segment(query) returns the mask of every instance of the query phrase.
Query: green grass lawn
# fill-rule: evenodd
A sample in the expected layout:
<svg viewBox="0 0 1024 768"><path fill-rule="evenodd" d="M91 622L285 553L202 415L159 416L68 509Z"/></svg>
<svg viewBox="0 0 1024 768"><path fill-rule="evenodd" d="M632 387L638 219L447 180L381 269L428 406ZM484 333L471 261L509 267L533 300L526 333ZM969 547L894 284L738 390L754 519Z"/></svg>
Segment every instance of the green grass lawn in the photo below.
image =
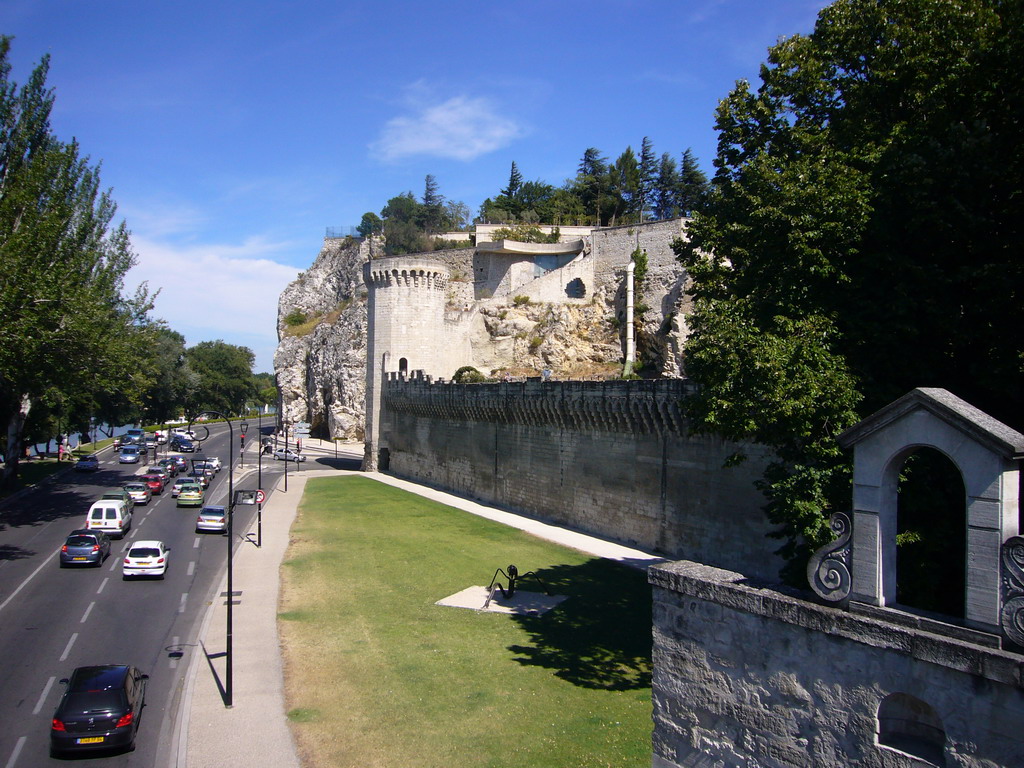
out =
<svg viewBox="0 0 1024 768"><path fill-rule="evenodd" d="M284 565L280 619L289 715L305 765L315 768L350 766L504 766L520 768L586 766L650 766L651 754L651 597L644 573L546 542L521 532L356 475L308 481ZM434 602L473 585L487 586L496 568L515 564L521 572L536 571L550 591L570 598L542 617L520 617L437 606ZM536 583L526 577L519 588L537 592Z"/></svg>

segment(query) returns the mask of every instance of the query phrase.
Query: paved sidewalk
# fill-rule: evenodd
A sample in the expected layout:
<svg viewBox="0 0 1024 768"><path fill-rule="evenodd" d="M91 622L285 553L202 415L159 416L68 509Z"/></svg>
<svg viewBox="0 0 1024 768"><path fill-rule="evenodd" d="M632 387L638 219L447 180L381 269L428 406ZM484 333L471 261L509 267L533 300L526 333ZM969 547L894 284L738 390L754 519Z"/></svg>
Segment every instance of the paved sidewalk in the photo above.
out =
<svg viewBox="0 0 1024 768"><path fill-rule="evenodd" d="M219 684L225 677L225 661L222 655L207 661L207 655L222 654L226 646L225 603L221 596L214 600L201 627L201 644L193 656L187 677L175 755L170 762L171 768L232 768L239 765L254 768L299 768L300 764L286 719L277 620L280 566L289 540L288 534L307 479L349 474L371 478L590 554L642 568L664 560L659 556L507 512L386 475L338 470L334 472L306 471L290 473L288 493L275 491L263 509L263 548L241 543L233 560L234 590L242 592L233 611L233 708L225 708ZM303 446L304 453L334 453L334 445L325 441L324 446ZM226 592L226 577L216 594Z"/></svg>

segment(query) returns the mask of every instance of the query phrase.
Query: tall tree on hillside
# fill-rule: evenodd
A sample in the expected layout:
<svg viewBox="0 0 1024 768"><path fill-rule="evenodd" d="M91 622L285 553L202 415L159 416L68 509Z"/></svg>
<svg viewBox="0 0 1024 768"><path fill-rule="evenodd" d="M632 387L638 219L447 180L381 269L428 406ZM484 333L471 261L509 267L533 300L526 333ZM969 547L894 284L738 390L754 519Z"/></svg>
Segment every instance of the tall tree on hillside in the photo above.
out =
<svg viewBox="0 0 1024 768"><path fill-rule="evenodd" d="M691 150L687 149L683 153L679 176L679 181L676 198L679 206L679 214L683 216L690 216L702 207L710 191L710 185L706 176L699 166Z"/></svg>
<svg viewBox="0 0 1024 768"><path fill-rule="evenodd" d="M381 212L387 252L393 255L420 251L424 250L422 232L419 225L421 214L421 205L410 191L390 199Z"/></svg>
<svg viewBox="0 0 1024 768"><path fill-rule="evenodd" d="M679 184L679 175L675 160L666 151L661 158L654 187L654 197L652 203L652 211L656 219L662 220L672 218L678 215L679 209L677 199Z"/></svg>
<svg viewBox="0 0 1024 768"><path fill-rule="evenodd" d="M429 174L425 177L424 191L419 214L419 223L424 232L428 234L435 234L445 229L445 197L440 194L437 182L433 175Z"/></svg>
<svg viewBox="0 0 1024 768"><path fill-rule="evenodd" d="M609 194L612 206L611 211L610 224L615 225L621 218L633 216L638 211L640 203L640 170L638 161L631 147L628 148L619 156L609 170Z"/></svg>
<svg viewBox="0 0 1024 768"><path fill-rule="evenodd" d="M820 12L813 34L790 37L772 48L756 92L743 82L719 105L717 170L706 211L698 211L679 250L695 284L686 370L702 385L690 408L694 427L774 446L777 457L764 479L769 519L783 527L785 553L798 571L808 548L827 539L825 517L849 504L849 466L835 442L835 434L864 415L919 385L944 387L1013 426L1024 423L1024 375L1020 334L1006 332L1024 322L1024 259L1019 258L1024 222L1024 93L1017 63L1024 44L1024 5L993 0L839 0Z"/></svg>
<svg viewBox="0 0 1024 768"><path fill-rule="evenodd" d="M0 38L0 419L6 427L4 485L16 475L25 422L34 401L48 390L62 391L73 380L91 392L103 390L128 396L125 372L139 369L138 336L151 304L144 286L131 297L123 297L123 277L135 261L125 225L110 229L116 207L108 193L101 192L98 172L80 157L77 143L65 144L53 137L48 123L54 96L45 86L49 60L45 57L20 90L10 79L9 38Z"/></svg>
<svg viewBox="0 0 1024 768"><path fill-rule="evenodd" d="M651 140L645 136L642 141L639 163L639 189L641 221L646 220L647 214L653 203L656 178L657 174L657 161Z"/></svg>
<svg viewBox="0 0 1024 768"><path fill-rule="evenodd" d="M523 183L523 178L514 160L512 161L509 180L507 187L501 191L501 195L514 200L517 196Z"/></svg>
<svg viewBox="0 0 1024 768"><path fill-rule="evenodd" d="M578 167L577 175L574 184L574 192L579 197L582 207L587 214L593 217L595 223L606 223L606 219L601 218L606 209L608 185L608 166L607 159L603 157L598 149L592 147L585 150Z"/></svg>
<svg viewBox="0 0 1024 768"><path fill-rule="evenodd" d="M365 238L381 234L383 232L384 224L383 220L376 214L372 212L367 212L363 214L360 224L356 229L360 236Z"/></svg>

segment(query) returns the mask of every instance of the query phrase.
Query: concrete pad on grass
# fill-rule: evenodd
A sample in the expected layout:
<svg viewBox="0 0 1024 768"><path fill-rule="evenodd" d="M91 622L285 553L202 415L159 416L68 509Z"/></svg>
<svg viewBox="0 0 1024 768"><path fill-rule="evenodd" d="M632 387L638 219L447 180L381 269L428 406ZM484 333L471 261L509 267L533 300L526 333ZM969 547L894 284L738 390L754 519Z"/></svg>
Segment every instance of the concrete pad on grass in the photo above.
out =
<svg viewBox="0 0 1024 768"><path fill-rule="evenodd" d="M438 601L436 605L469 609L496 613L541 616L568 598L563 595L549 595L517 589L514 594L506 598L497 590L487 606L488 588L483 586L473 586Z"/></svg>

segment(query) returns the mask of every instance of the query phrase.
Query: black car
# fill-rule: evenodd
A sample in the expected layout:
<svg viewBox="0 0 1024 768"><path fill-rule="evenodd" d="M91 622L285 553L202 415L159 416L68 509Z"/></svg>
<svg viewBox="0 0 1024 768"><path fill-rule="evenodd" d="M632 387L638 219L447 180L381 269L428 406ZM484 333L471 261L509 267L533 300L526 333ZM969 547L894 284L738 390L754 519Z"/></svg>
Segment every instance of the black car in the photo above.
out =
<svg viewBox="0 0 1024 768"><path fill-rule="evenodd" d="M171 439L169 445L171 449L181 452L195 452L195 447L191 440L183 437L176 436Z"/></svg>
<svg viewBox="0 0 1024 768"><path fill-rule="evenodd" d="M142 674L137 668L126 665L102 665L76 668L70 678L60 681L67 686L52 718L50 741L51 755L58 755L70 752L120 749L133 750L139 721L144 704L148 675Z"/></svg>
<svg viewBox="0 0 1024 768"><path fill-rule="evenodd" d="M61 568L71 565L93 565L100 568L110 552L111 541L108 535L101 530L77 529L70 533L60 551L59 558Z"/></svg>

